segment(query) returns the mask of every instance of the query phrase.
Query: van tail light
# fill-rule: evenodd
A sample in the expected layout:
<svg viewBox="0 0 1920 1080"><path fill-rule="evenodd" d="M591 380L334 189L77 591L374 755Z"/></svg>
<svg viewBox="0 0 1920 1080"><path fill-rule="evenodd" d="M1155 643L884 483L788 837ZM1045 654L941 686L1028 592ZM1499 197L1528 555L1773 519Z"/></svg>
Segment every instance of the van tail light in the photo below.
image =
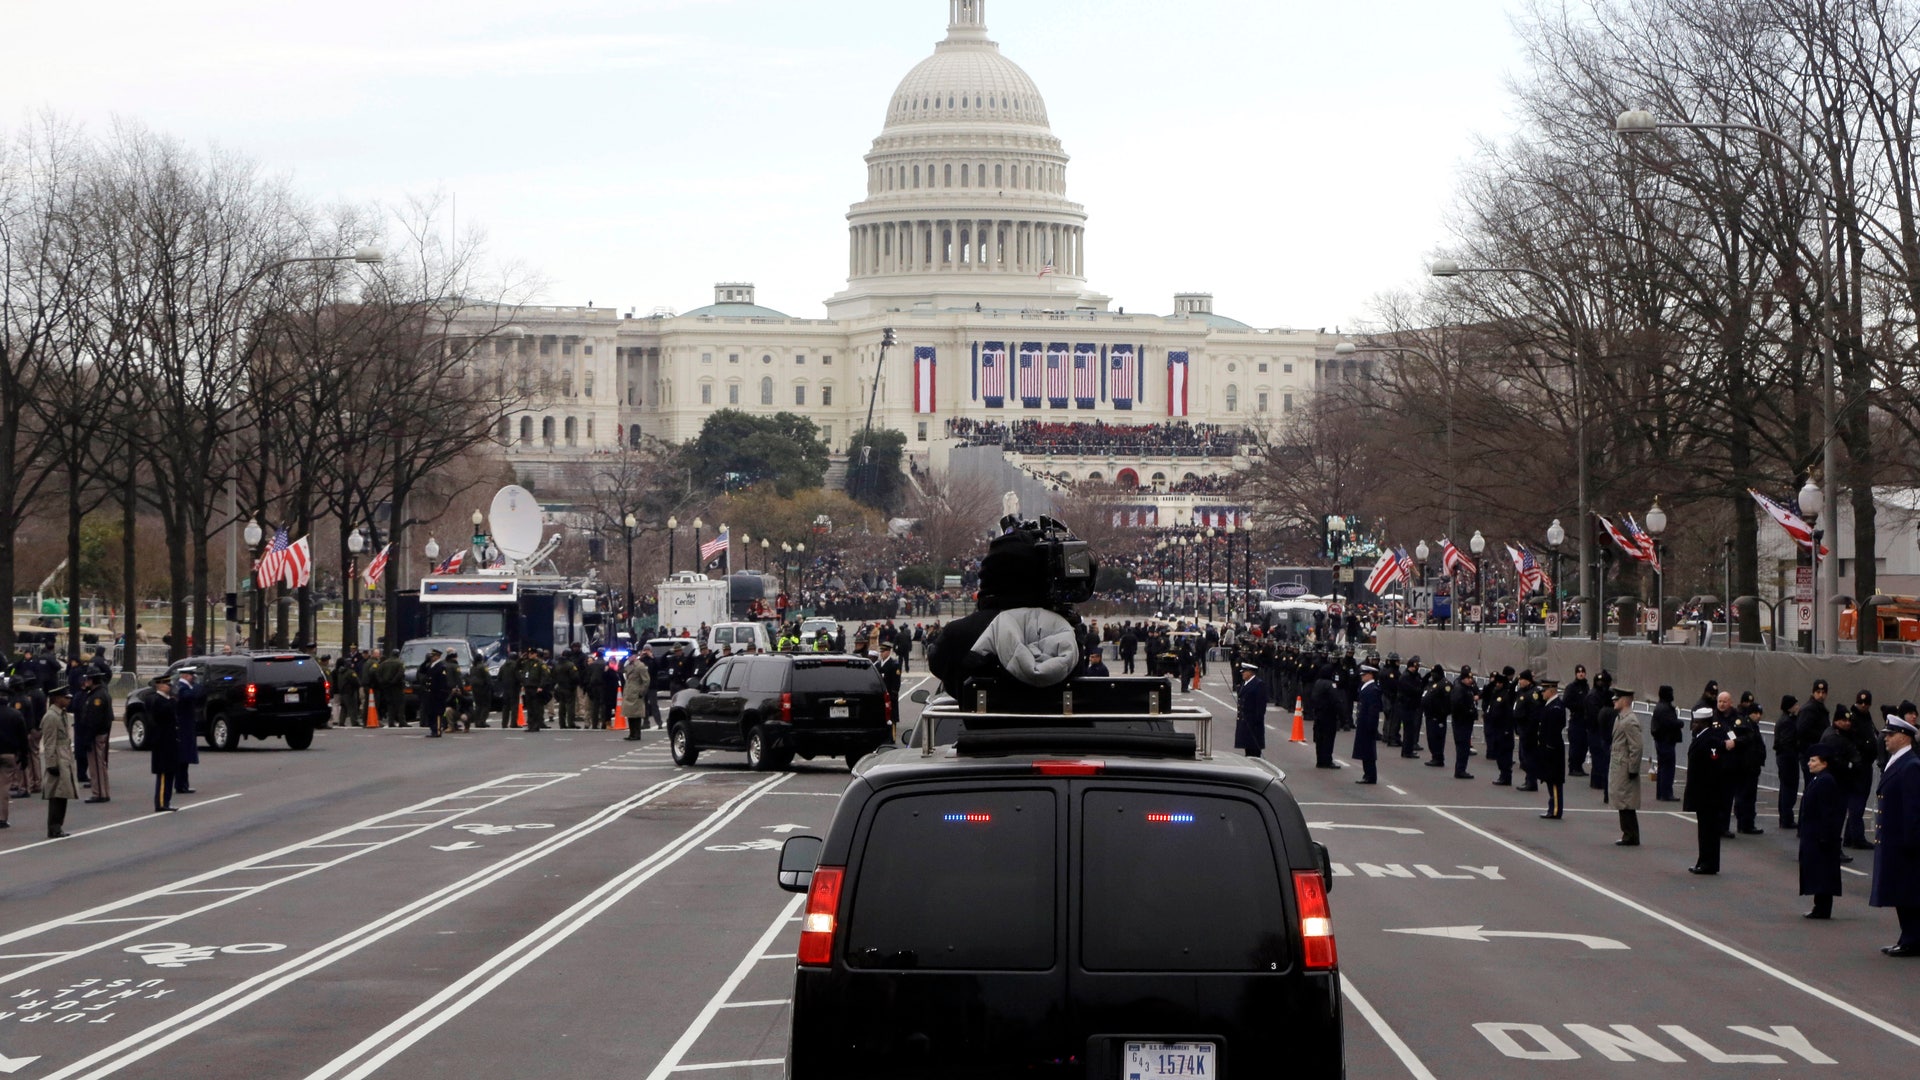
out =
<svg viewBox="0 0 1920 1080"><path fill-rule="evenodd" d="M246 685L245 694L245 701L248 708L256 707L258 703L258 684L254 683L250 683Z"/></svg>
<svg viewBox="0 0 1920 1080"><path fill-rule="evenodd" d="M782 692L780 702L780 717L782 722L791 724L793 719L792 696L790 692Z"/></svg>
<svg viewBox="0 0 1920 1080"><path fill-rule="evenodd" d="M1097 760L1043 760L1034 762L1033 766L1036 773L1045 776L1059 776L1070 777L1099 775L1104 769L1104 762Z"/></svg>
<svg viewBox="0 0 1920 1080"><path fill-rule="evenodd" d="M805 907L802 932L796 960L800 965L825 966L831 961L844 868L834 867L817 867L813 873Z"/></svg>
<svg viewBox="0 0 1920 1080"><path fill-rule="evenodd" d="M1336 945L1325 882L1319 870L1294 871L1293 878L1298 906L1305 967L1309 970L1330 971L1337 966Z"/></svg>

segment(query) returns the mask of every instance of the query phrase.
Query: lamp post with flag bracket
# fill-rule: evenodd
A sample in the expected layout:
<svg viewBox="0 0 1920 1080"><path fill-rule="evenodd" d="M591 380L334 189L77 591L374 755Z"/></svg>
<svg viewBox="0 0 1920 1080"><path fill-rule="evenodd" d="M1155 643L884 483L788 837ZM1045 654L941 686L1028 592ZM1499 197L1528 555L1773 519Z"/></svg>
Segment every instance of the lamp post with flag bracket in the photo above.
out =
<svg viewBox="0 0 1920 1080"><path fill-rule="evenodd" d="M248 636L249 647L255 649L264 648L265 608L264 592L255 573L249 575L252 586L252 595L249 605L250 622ZM261 546L266 534L257 519L252 517L244 528L243 537L256 568L262 554Z"/></svg>
<svg viewBox="0 0 1920 1080"><path fill-rule="evenodd" d="M1486 595L1485 582L1486 572L1484 555L1487 543L1481 531L1476 530L1469 543L1469 547L1474 556L1477 597L1477 611L1479 628L1484 631L1486 622Z"/></svg>
<svg viewBox="0 0 1920 1080"><path fill-rule="evenodd" d="M1425 604L1425 610L1421 612L1421 620L1423 624L1430 621L1432 610L1429 582L1429 561L1432 550L1423 538L1417 545L1413 553L1419 570L1419 603Z"/></svg>
<svg viewBox="0 0 1920 1080"><path fill-rule="evenodd" d="M1564 594L1561 582L1561 567L1562 547L1566 539L1566 532L1559 519L1555 518L1551 523L1546 534L1547 543L1552 552L1553 566L1552 594L1554 618L1553 633L1557 636L1561 627L1565 626L1564 611Z"/></svg>
<svg viewBox="0 0 1920 1080"><path fill-rule="evenodd" d="M1664 577L1660 538L1668 524L1668 516L1656 498L1653 505L1646 515L1646 531L1652 540L1654 557L1655 597L1654 625L1651 640L1655 644L1662 644L1664 637ZM1730 617L1733 609L1729 606Z"/></svg>
<svg viewBox="0 0 1920 1080"><path fill-rule="evenodd" d="M1820 617L1819 590L1819 556L1824 530L1820 525L1820 518L1825 506L1825 494L1810 472L1805 484L1798 494L1799 507L1811 531L1811 543L1808 550L1808 557L1815 570L1811 577L1812 586L1811 623L1806 629L1808 633L1808 651L1810 655L1817 651L1819 641Z"/></svg>

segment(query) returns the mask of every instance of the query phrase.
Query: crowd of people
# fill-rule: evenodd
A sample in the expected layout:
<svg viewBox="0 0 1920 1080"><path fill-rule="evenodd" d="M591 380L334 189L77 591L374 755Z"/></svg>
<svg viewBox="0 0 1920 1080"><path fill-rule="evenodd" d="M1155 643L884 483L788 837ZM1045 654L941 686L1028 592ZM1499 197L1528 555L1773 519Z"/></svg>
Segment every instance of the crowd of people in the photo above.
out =
<svg viewBox="0 0 1920 1080"><path fill-rule="evenodd" d="M1855 861L1851 851L1873 852L1870 905L1895 908L1901 934L1884 952L1895 957L1920 957L1920 766L1909 752L1920 730L1920 706L1909 701L1876 709L1871 693L1857 693L1852 706L1829 707L1827 680L1815 680L1805 702L1788 695L1779 704L1770 741L1762 730L1767 708L1750 693L1736 694L1709 681L1692 708L1681 710L1672 686L1658 687L1645 719L1633 706L1644 696L1580 665L1568 681L1507 667L1478 678L1467 664L1453 672L1390 653L1384 660L1247 634L1231 647L1240 708L1235 745L1256 756L1264 750L1267 702L1300 702L1311 728L1317 768L1343 768L1333 755L1339 732L1352 731L1351 757L1362 766L1358 784L1378 784L1380 747L1398 748L1401 758L1417 760L1425 747L1427 767L1445 768L1450 745L1455 779L1474 780L1469 760L1479 755L1496 770L1492 785L1545 794L1543 819L1562 820L1569 778L1580 778L1619 814L1621 847L1639 846L1644 778L1651 776L1655 802L1678 802L1696 817L1697 855L1687 872L1708 877L1720 873L1722 842L1761 833L1759 787L1771 761L1779 782L1778 827L1798 832L1800 894L1811 898L1807 919L1827 920L1843 890L1841 865ZM1878 842L1867 836L1866 807L1878 790ZM1686 786L1675 794L1683 761Z"/></svg>
<svg viewBox="0 0 1920 1080"><path fill-rule="evenodd" d="M1245 431L1212 424L1194 424L1183 421L1140 425L1111 424L1102 422L1046 422L1032 419L1009 422L954 418L948 422L948 435L971 445L999 446L1010 452L1037 454L1107 455L1118 454L1189 457L1236 454L1251 438Z"/></svg>

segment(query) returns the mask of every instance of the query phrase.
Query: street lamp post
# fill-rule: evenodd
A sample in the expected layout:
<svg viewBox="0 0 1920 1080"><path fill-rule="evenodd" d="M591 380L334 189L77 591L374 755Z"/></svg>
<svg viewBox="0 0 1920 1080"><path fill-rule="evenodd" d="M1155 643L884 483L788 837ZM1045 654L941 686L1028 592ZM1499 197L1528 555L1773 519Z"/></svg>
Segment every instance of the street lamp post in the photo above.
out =
<svg viewBox="0 0 1920 1080"><path fill-rule="evenodd" d="M1547 531L1547 542L1552 552L1553 566L1553 576L1552 587L1556 625L1555 630L1556 636L1565 624L1563 599L1564 593L1561 584L1561 568L1562 546L1566 539L1566 533L1558 518L1552 521Z"/></svg>
<svg viewBox="0 0 1920 1080"><path fill-rule="evenodd" d="M743 534L741 539L743 547L743 564L742 571L751 572L751 553L753 545L750 533L743 530Z"/></svg>
<svg viewBox="0 0 1920 1080"><path fill-rule="evenodd" d="M770 564L771 541L763 536L760 544L763 554L763 573L767 570Z"/></svg>
<svg viewBox="0 0 1920 1080"><path fill-rule="evenodd" d="M346 586L346 607L342 635L342 652L357 647L359 639L359 576L357 564L359 557L367 549L367 538L362 528L356 527L347 537L346 543L354 565L348 567Z"/></svg>
<svg viewBox="0 0 1920 1080"><path fill-rule="evenodd" d="M1206 619L1210 624L1214 617L1213 595L1214 575L1214 546L1213 541L1219 533L1212 527L1206 529L1207 574L1206 579Z"/></svg>
<svg viewBox="0 0 1920 1080"><path fill-rule="evenodd" d="M1255 621L1256 603L1250 594L1255 585L1252 568L1255 520L1252 514L1247 514L1245 527L1246 537L1244 546L1245 554L1245 575L1243 582L1245 587L1246 615L1249 623Z"/></svg>
<svg viewBox="0 0 1920 1080"><path fill-rule="evenodd" d="M1818 175L1797 144L1782 134L1760 126L1736 122L1701 123L1659 120L1649 109L1630 109L1618 115L1613 130L1626 137L1654 134L1663 130L1743 132L1771 142L1793 157L1811 186ZM1821 485L1814 485L1811 475L1807 485L1820 487L1819 505L1837 505L1837 470L1835 456L1837 429L1834 351L1831 347L1821 350L1823 404ZM1832 217L1826 211L1824 195L1817 218L1821 229L1820 250L1815 264L1822 300L1826 297L1834 254ZM1838 595L1838 561L1829 559L1824 567L1827 595ZM1831 651L1838 651L1838 613L1826 628L1826 639ZM1812 631L1818 639L1822 623L1816 603ZM1815 543L1816 578L1821 576Z"/></svg>
<svg viewBox="0 0 1920 1080"><path fill-rule="evenodd" d="M1485 586L1486 570L1483 557L1487 543L1482 533L1477 529L1468 544L1475 558L1475 573L1477 594L1478 622L1480 628L1483 632L1486 624L1486 593Z"/></svg>
<svg viewBox="0 0 1920 1080"><path fill-rule="evenodd" d="M1414 554L1420 572L1419 589L1422 600L1427 610L1420 612L1421 621L1423 625L1430 619L1432 608L1431 599L1428 593L1428 562L1432 550L1423 538L1416 546Z"/></svg>
<svg viewBox="0 0 1920 1080"><path fill-rule="evenodd" d="M622 523L625 531L626 555L626 628L631 635L634 631L637 606L634 588L633 563L633 544L635 532L639 523L636 515L630 511L624 516Z"/></svg>
<svg viewBox="0 0 1920 1080"><path fill-rule="evenodd" d="M1164 539L1155 543L1156 562L1160 584L1160 599L1162 608L1171 608L1168 602L1171 571L1166 554L1169 545Z"/></svg>
<svg viewBox="0 0 1920 1080"><path fill-rule="evenodd" d="M1664 578L1660 538L1668 524L1668 516L1659 504L1657 497L1646 516L1646 528L1654 543L1655 604L1654 625L1652 640L1656 645L1664 641ZM1731 617L1728 627L1731 633ZM1728 608L1731 616L1732 606Z"/></svg>
<svg viewBox="0 0 1920 1080"><path fill-rule="evenodd" d="M677 536L678 522L676 517L670 516L667 520L667 527L669 535L669 560L667 570L667 577L671 580L675 567L675 543Z"/></svg>
<svg viewBox="0 0 1920 1080"><path fill-rule="evenodd" d="M253 582L253 595L250 605L249 647L257 649L264 647L265 601L264 590L256 576ZM243 537L256 567L261 554L260 546L265 534L257 519L249 519L243 531Z"/></svg>
<svg viewBox="0 0 1920 1080"><path fill-rule="evenodd" d="M1810 475L1798 495L1799 507L1811 530L1811 544L1808 555L1817 570L1812 576L1813 594L1812 613L1813 617L1809 637L1809 654L1817 652L1820 641L1821 612L1820 597L1820 551L1824 530L1820 525L1820 519L1826 505L1825 493Z"/></svg>
<svg viewBox="0 0 1920 1080"><path fill-rule="evenodd" d="M1341 559L1347 525L1345 517L1336 513L1327 518L1327 530L1326 545L1332 560L1335 579L1332 592L1335 597L1342 597L1341 585L1338 579L1341 566Z"/></svg>
<svg viewBox="0 0 1920 1080"><path fill-rule="evenodd" d="M702 554L700 535L705 523L700 517L696 517L692 523L693 535L693 550L695 554L695 572L704 574L705 570L705 560Z"/></svg>
<svg viewBox="0 0 1920 1080"><path fill-rule="evenodd" d="M1224 601L1227 619L1230 623L1235 621L1235 614L1239 607L1235 602L1233 585L1234 569L1234 539L1237 527L1231 517L1224 528L1226 543L1225 565L1227 570L1227 586Z"/></svg>

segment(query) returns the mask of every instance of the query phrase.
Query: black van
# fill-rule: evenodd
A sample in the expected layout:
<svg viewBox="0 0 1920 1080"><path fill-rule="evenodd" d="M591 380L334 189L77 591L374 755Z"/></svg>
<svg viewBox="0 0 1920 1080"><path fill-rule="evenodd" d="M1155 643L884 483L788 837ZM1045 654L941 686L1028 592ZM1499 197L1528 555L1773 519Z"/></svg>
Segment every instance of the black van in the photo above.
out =
<svg viewBox="0 0 1920 1080"><path fill-rule="evenodd" d="M863 756L893 739L892 704L872 660L844 655L757 654L722 658L695 684L674 695L666 716L674 762L691 767L705 749L745 751L750 768L761 770L785 768L794 757L843 756L850 767Z"/></svg>
<svg viewBox="0 0 1920 1080"><path fill-rule="evenodd" d="M861 764L825 838L793 837L782 852L780 886L808 893L799 944L787 1076L794 1079L1020 1077L1124 1080L1170 1077L1343 1076L1342 999L1329 906L1330 864L1275 766L1258 758L1196 758L1193 736L1140 731L966 733L954 747L890 749Z"/></svg>
<svg viewBox="0 0 1920 1080"><path fill-rule="evenodd" d="M326 728L331 716L331 687L316 661L303 653L292 652L195 657L173 663L165 673L171 678L187 667L193 668L205 701L195 718L196 732L211 748L236 750L243 736L261 739L284 737L290 749L303 750L311 746L316 728ZM156 693L150 685L135 690L126 702L124 716L132 750L146 750L146 714Z"/></svg>

